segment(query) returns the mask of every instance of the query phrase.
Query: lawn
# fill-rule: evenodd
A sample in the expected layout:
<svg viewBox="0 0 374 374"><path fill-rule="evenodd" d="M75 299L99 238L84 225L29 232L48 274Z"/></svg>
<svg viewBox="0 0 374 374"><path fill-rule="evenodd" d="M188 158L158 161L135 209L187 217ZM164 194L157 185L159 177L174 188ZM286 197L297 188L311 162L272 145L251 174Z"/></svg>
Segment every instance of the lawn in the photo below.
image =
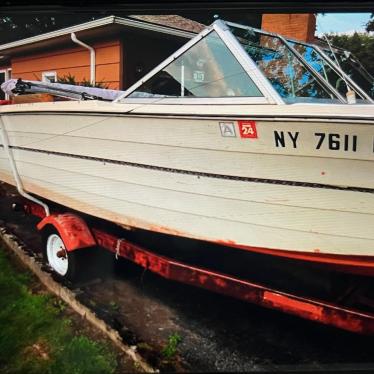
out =
<svg viewBox="0 0 374 374"><path fill-rule="evenodd" d="M110 348L104 343L95 341L86 336L76 332L76 323L66 316L66 306L58 299L45 292L40 292L41 288L32 275L13 263L0 246L0 370L1 374L12 373L43 373L90 374L98 373L103 374L116 372L117 365L116 356Z"/></svg>

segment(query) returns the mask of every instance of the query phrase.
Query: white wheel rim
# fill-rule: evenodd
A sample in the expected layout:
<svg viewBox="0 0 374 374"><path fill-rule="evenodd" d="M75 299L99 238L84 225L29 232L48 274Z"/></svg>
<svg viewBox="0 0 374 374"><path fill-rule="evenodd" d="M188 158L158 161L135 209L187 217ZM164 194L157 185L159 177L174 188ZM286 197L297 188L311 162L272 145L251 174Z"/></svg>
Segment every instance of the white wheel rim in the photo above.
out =
<svg viewBox="0 0 374 374"><path fill-rule="evenodd" d="M55 272L63 276L67 274L68 268L68 259L67 252L65 256L58 256L58 252L60 255L62 250L66 251L64 244L62 240L59 236L55 234L51 234L48 238L46 248L47 252L47 256L49 264Z"/></svg>

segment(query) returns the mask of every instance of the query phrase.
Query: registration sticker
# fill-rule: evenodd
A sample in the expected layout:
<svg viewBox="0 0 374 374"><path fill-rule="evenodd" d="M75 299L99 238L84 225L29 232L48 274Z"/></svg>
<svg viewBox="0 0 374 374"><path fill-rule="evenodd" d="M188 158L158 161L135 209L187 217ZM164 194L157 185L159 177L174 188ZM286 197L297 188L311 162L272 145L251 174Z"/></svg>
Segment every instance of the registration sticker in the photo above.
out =
<svg viewBox="0 0 374 374"><path fill-rule="evenodd" d="M239 120L238 122L239 130L241 138L258 138L256 126L256 122L252 120Z"/></svg>
<svg viewBox="0 0 374 374"><path fill-rule="evenodd" d="M221 131L221 135L224 137L236 137L234 122L219 122L220 129Z"/></svg>
<svg viewBox="0 0 374 374"><path fill-rule="evenodd" d="M204 82L205 78L205 74L204 71L199 71L197 70L193 72L193 80L196 82Z"/></svg>

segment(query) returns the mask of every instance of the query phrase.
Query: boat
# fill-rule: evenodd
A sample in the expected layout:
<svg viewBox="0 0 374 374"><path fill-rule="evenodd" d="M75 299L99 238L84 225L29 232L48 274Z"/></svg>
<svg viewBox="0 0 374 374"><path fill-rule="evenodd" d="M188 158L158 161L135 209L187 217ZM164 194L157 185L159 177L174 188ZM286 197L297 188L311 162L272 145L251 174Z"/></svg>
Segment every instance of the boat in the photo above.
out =
<svg viewBox="0 0 374 374"><path fill-rule="evenodd" d="M85 87L71 95L72 100L6 105L0 108L2 143L0 150L0 181L20 186L35 199L51 201L131 229L140 229L217 243L237 249L311 262L343 271L374 277L374 104L370 93L361 88L342 68L322 51L311 45L300 45L281 36L238 24L217 20L131 87L111 100ZM19 82L14 83L13 93L44 89L42 84ZM319 59L310 60L306 47L314 48ZM49 87L62 88L51 83Z"/></svg>

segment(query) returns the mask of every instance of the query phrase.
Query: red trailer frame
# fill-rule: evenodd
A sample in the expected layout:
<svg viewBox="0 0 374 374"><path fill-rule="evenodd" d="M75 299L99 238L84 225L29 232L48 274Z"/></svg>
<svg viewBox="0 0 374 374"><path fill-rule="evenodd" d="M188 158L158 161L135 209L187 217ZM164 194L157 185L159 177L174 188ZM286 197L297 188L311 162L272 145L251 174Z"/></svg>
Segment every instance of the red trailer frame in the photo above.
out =
<svg viewBox="0 0 374 374"><path fill-rule="evenodd" d="M95 228L90 228L84 220L75 213L56 213L46 216L43 208L37 204L25 202L22 207L25 212L39 217L41 220L37 226L38 230L42 230L51 225L57 230L64 242L67 251L72 251L95 245L100 246L130 261L167 279L199 287L269 308L278 310L307 319L353 332L368 335L374 335L374 314L348 308L335 304L311 298L306 298L265 287L260 284L237 278L221 273L183 263L152 252L127 240Z"/></svg>

